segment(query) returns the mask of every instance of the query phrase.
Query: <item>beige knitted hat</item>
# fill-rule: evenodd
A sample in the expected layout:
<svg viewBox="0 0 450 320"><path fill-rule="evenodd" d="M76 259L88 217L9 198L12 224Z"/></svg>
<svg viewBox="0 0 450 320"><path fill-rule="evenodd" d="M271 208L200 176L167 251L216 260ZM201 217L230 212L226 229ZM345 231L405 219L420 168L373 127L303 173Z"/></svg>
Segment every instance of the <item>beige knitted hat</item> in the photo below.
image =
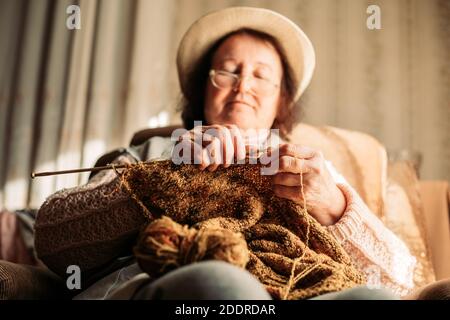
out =
<svg viewBox="0 0 450 320"><path fill-rule="evenodd" d="M268 9L249 7L231 7L210 13L202 17L192 24L184 36L178 49L177 60L178 73L181 89L185 93L188 76L192 69L200 60L207 51L220 39L224 36L234 31L245 28L265 33L277 39L286 58L296 89L295 100L297 101L310 83L315 66L315 55L313 46L308 38L299 26L284 16Z"/></svg>

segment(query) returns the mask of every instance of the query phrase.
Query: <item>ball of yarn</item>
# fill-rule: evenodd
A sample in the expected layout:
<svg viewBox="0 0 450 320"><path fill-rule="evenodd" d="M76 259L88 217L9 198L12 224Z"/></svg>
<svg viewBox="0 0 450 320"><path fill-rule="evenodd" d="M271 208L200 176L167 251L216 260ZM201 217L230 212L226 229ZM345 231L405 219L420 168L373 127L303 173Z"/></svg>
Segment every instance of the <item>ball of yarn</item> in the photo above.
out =
<svg viewBox="0 0 450 320"><path fill-rule="evenodd" d="M181 266L205 260L221 260L243 268L244 268L249 260L249 254L246 242L242 234L225 229L210 229L212 228L199 229L191 228L186 225L182 225L165 216L155 220L146 226L142 232L134 249L134 254L141 269L152 277L157 277Z"/></svg>

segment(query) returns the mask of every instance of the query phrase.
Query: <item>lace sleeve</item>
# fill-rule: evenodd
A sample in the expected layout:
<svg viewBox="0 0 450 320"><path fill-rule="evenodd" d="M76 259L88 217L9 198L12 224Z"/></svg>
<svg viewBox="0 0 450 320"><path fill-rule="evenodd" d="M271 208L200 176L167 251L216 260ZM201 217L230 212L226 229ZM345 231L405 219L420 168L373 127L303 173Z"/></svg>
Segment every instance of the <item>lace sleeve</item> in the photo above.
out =
<svg viewBox="0 0 450 320"><path fill-rule="evenodd" d="M368 286L375 287L384 287L389 289L398 295L402 296L408 294L413 288L413 271L417 260L412 256L404 243L388 229L384 225L370 210L354 189L350 185L343 183L336 183L344 194L347 201L347 207L341 219L334 225L327 227L328 229L342 245L349 254L357 267L366 274L368 281Z"/></svg>
<svg viewBox="0 0 450 320"><path fill-rule="evenodd" d="M139 207L120 186L119 178L113 170L106 170L98 173L85 185L59 191L49 197L40 208L37 215L35 227L35 245L38 256L49 268L61 276L66 275L66 268L70 265L78 265L85 274L107 263L123 253L130 250L135 236L146 220ZM117 157L114 163L118 164L135 162L134 158L127 154Z"/></svg>

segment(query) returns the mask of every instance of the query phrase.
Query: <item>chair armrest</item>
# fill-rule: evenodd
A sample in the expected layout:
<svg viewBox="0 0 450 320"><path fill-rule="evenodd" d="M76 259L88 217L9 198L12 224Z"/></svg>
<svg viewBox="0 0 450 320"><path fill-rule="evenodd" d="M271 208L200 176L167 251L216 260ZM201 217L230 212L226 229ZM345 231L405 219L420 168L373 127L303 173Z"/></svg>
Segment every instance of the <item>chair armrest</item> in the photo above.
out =
<svg viewBox="0 0 450 320"><path fill-rule="evenodd" d="M135 133L132 139L131 138L130 146L134 146L139 145L143 143L147 140L153 137L158 136L166 137L170 137L172 133L175 129L184 128L180 125L172 125L172 126L153 128L144 129L139 131Z"/></svg>
<svg viewBox="0 0 450 320"><path fill-rule="evenodd" d="M41 267L37 267L9 262L8 261L0 260L0 300L20 300L24 299L28 300L45 299L70 299L69 292L65 285L64 281L47 269Z"/></svg>
<svg viewBox="0 0 450 320"><path fill-rule="evenodd" d="M450 230L449 207L449 185L447 181L430 180L430 181L419 181L420 191L420 195L422 200L425 218L427 239L430 246L432 258L437 280L450 278Z"/></svg>

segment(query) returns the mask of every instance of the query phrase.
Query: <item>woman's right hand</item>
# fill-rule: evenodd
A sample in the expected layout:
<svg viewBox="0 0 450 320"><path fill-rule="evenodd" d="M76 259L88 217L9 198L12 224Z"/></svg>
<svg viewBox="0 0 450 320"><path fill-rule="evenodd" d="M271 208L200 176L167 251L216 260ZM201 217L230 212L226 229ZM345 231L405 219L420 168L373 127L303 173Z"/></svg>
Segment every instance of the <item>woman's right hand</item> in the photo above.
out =
<svg viewBox="0 0 450 320"><path fill-rule="evenodd" d="M245 139L239 128L235 125L230 125L225 125L198 126L181 135L176 143L172 153L172 160L176 163L180 163L180 156L184 164L190 163L198 164L201 170L207 169L210 171L214 171L221 165L226 168L240 160L245 159L246 153L246 148Z"/></svg>

